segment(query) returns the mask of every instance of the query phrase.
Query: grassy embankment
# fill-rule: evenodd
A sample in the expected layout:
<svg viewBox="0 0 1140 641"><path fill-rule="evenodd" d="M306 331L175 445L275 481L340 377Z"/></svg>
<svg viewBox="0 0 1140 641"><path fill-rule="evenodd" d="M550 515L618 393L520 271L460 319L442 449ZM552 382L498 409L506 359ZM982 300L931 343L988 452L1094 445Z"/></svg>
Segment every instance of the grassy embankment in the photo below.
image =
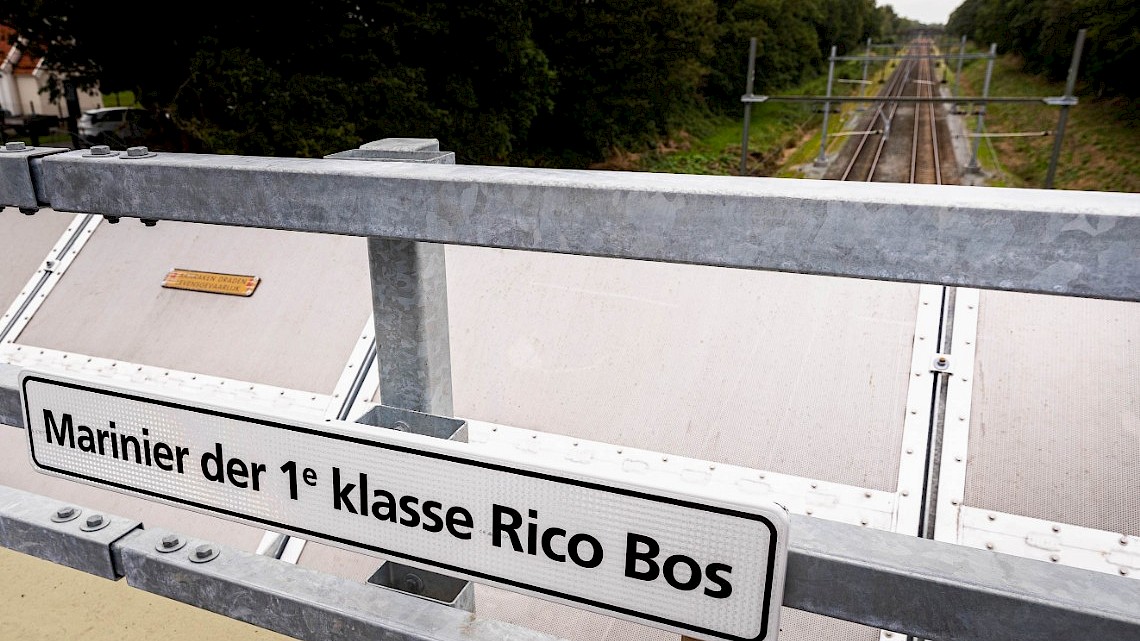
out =
<svg viewBox="0 0 1140 641"><path fill-rule="evenodd" d="M1078 82L1079 105L1071 109L1055 183L1055 188L1100 191L1140 192L1140 104L1123 98L1099 99L1083 93ZM793 103L769 103L752 106L749 174L785 177L804 177L800 169L818 154L822 116L817 105ZM658 149L643 154L620 154L598 167L657 172L738 175L743 118L723 116L683 131ZM987 175L987 185L1034 188L1043 187L1054 140L1052 136L983 139L978 158ZM1054 131L1057 124L1058 108L1037 104L1020 103L991 105L986 120L986 132ZM1008 55L996 60L990 95L1056 96L1063 94L1064 84L1022 72L1020 60ZM960 91L961 95L980 95L985 71L985 61L975 60L964 65ZM822 76L776 94L823 94L827 79ZM840 131L854 113L855 104L844 104L839 118L830 118L830 131ZM836 71L839 78L855 78L862 72L853 66ZM828 154L835 154L845 138L831 137ZM837 91L858 92L856 86L836 84ZM967 118L967 130L973 132L977 122L973 116ZM878 83L868 88L877 91Z"/></svg>
<svg viewBox="0 0 1140 641"><path fill-rule="evenodd" d="M1078 81L1079 105L1071 108L1054 184L1055 188L1076 190L1140 192L1140 104L1123 98L1098 99L1082 91ZM987 184L994 186L1037 188L1043 187L1055 139L1050 135L1041 137L1001 138L984 139L979 149L979 162L987 173ZM1060 109L1040 104L1021 104L993 104L986 114L985 131L992 133L1055 131ZM1045 77L1023 73L1019 58L1004 56L996 60L990 91L990 95L1058 96L1064 93L1064 83L1048 81ZM984 83L985 61L975 59L964 67L961 80L963 95L980 95ZM969 132L976 128L976 117L970 116L967 123Z"/></svg>
<svg viewBox="0 0 1140 641"><path fill-rule="evenodd" d="M593 168L689 174L739 175L743 126L743 103L739 115L713 116L692 122L654 150L641 153L618 152ZM780 167L793 163L803 154L809 162L818 150L822 120L822 104L770 102L752 105L749 138L748 174L753 175L776 175ZM823 95L826 89L826 74L772 95ZM829 131L839 131L856 105L833 105L833 112L841 107L841 115L829 119ZM836 78L859 78L863 70L858 63L847 63L837 67ZM834 94L858 94L858 85L835 83ZM870 85L868 91L875 92L877 85ZM828 145L832 153L838 148ZM841 144L833 137L832 143Z"/></svg>

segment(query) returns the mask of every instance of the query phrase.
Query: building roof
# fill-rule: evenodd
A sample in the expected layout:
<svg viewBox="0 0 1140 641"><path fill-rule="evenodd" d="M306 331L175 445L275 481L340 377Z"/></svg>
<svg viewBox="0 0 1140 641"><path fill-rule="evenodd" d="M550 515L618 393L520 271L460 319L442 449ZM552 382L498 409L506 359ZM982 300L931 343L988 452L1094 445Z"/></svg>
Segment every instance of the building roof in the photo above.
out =
<svg viewBox="0 0 1140 641"><path fill-rule="evenodd" d="M12 71L13 75L31 75L39 64L41 58L23 53L15 42L18 33L13 29L5 25L0 25L0 62L8 62L13 49L16 49L14 64Z"/></svg>

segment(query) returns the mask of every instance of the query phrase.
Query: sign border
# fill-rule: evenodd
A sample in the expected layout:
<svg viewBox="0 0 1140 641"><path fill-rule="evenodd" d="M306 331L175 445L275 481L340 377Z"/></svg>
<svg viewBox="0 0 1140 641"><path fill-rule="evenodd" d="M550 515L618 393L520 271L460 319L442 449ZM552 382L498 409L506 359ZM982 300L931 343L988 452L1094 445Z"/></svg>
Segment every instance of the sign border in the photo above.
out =
<svg viewBox="0 0 1140 641"><path fill-rule="evenodd" d="M23 376L20 383L31 459L36 467L60 475L82 479L89 482L192 507L204 512L224 514L237 519L269 526L276 530L292 531L317 540L333 541L343 545L450 571L465 576L479 578L568 601L731 641L758 641L767 637L773 589L778 535L776 526L765 516L723 507L699 504L687 500L649 494L645 492L522 469L389 443L378 442L365 438L327 432L307 427L201 407L197 407L170 400L143 396L30 374ZM377 448L554 482L760 522L768 528L770 537L760 634L754 637L743 637L694 626L610 604L434 561L337 536L329 535L192 501L44 465L36 458L27 388L28 382L37 382L219 417Z"/></svg>

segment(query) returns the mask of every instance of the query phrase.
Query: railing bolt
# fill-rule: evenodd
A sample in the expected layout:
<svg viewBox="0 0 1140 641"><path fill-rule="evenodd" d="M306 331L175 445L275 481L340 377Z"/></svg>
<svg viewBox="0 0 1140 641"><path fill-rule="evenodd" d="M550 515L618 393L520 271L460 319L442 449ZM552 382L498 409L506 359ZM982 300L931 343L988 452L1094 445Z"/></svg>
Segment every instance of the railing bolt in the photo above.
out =
<svg viewBox="0 0 1140 641"><path fill-rule="evenodd" d="M6 143L4 149L9 152L24 151L27 149L27 145L21 141L11 141Z"/></svg>
<svg viewBox="0 0 1140 641"><path fill-rule="evenodd" d="M143 225L148 227L152 227L156 226L158 221L154 219L140 219Z"/></svg>
<svg viewBox="0 0 1140 641"><path fill-rule="evenodd" d="M219 555L219 549L208 543L203 543L205 544L198 545L189 556L190 561L197 563L204 563L210 561Z"/></svg>
<svg viewBox="0 0 1140 641"><path fill-rule="evenodd" d="M116 224L120 222L120 216L114 216L104 215L104 219L106 220L108 224Z"/></svg>
<svg viewBox="0 0 1140 641"><path fill-rule="evenodd" d="M414 574L408 574L404 576L403 587L404 591L413 594L421 594L425 588L421 578Z"/></svg>
<svg viewBox="0 0 1140 641"><path fill-rule="evenodd" d="M156 549L161 552L171 552L183 547L183 542L176 534L171 534L163 537Z"/></svg>
<svg viewBox="0 0 1140 641"><path fill-rule="evenodd" d="M90 155L95 156L107 156L111 155L111 151L109 145L96 145L91 147L89 151Z"/></svg>
<svg viewBox="0 0 1140 641"><path fill-rule="evenodd" d="M101 514L93 514L89 515L80 529L84 531L91 532L102 529L111 523L110 521Z"/></svg>
<svg viewBox="0 0 1140 641"><path fill-rule="evenodd" d="M70 521L78 517L82 511L77 508L72 506L65 506L56 510L56 511L52 517L52 521L59 523Z"/></svg>
<svg viewBox="0 0 1140 641"><path fill-rule="evenodd" d="M136 146L134 147L129 147L127 150L127 157L133 158L144 157L149 154L149 149L145 146Z"/></svg>

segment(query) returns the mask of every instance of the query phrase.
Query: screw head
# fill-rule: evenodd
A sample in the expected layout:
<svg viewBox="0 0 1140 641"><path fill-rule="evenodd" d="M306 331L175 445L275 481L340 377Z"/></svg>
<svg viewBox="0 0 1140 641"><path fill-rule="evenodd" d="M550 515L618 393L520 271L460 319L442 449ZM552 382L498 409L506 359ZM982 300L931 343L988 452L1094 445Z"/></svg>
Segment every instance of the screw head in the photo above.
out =
<svg viewBox="0 0 1140 641"><path fill-rule="evenodd" d="M27 145L21 141L10 141L5 144L5 151L24 151L27 149Z"/></svg>
<svg viewBox="0 0 1140 641"><path fill-rule="evenodd" d="M140 157L146 157L149 153L149 149L145 146L137 146L133 147L129 147L127 150L127 157L135 158Z"/></svg>

